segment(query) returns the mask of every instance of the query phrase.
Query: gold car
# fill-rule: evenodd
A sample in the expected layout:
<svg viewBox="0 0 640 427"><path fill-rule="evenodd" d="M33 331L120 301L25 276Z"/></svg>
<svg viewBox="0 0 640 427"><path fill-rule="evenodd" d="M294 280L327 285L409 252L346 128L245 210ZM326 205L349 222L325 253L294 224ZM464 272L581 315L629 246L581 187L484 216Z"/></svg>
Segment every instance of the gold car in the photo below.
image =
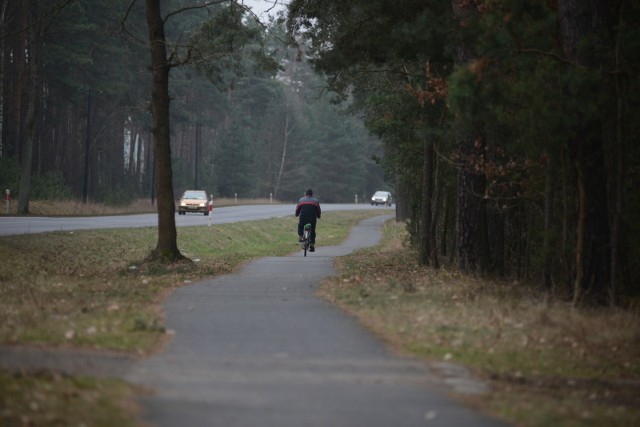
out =
<svg viewBox="0 0 640 427"><path fill-rule="evenodd" d="M186 190L180 199L178 207L178 212L181 216L189 212L203 213L205 216L209 215L208 198L206 191L198 190Z"/></svg>

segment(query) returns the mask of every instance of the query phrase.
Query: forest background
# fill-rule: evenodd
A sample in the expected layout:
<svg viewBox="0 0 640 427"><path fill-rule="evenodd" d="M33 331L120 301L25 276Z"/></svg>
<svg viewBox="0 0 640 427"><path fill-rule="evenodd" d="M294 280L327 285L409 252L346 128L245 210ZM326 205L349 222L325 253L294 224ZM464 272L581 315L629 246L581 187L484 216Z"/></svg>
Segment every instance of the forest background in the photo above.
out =
<svg viewBox="0 0 640 427"><path fill-rule="evenodd" d="M170 15L165 26L169 56L179 65L172 68L170 85L172 134L171 141L174 193L177 198L186 188L204 188L216 198L258 198L294 202L310 185L325 202L352 202L357 194L361 199L384 186L384 173L372 158L381 156L381 140L367 132L361 119L344 115L333 105L324 80L312 70L304 55L288 44L283 18L259 21L246 7L231 7L232 2L198 2L177 0L162 2L162 13ZM0 1L1 35L0 185L19 201L21 171L31 170L30 199L56 199L77 198L110 204L127 204L138 198L154 199L154 163L152 124L150 106L151 72L144 2L117 1L101 2L91 0L22 2L7 0ZM32 153L25 153L26 139L31 138ZM31 158L30 169L24 162Z"/></svg>
<svg viewBox="0 0 640 427"><path fill-rule="evenodd" d="M171 71L173 180L176 195L186 187L200 186L220 197L272 197L285 201L295 200L303 187L313 186L325 202L349 201L392 183L398 204L397 218L406 222L421 263L435 267L451 264L463 272L511 279L513 283L542 283L542 290L578 304L637 306L640 287L638 207L640 99L640 5L634 1L403 0L291 0L286 18L262 25L233 1L203 3L177 0L162 3L170 60L184 63ZM143 4L121 0L103 3L85 0L22 2L3 0L2 16L2 142L0 183L14 189L20 173L33 176L33 196L53 197L58 192L112 202L125 201L151 192L153 176L148 87L150 82ZM354 116L340 115L332 104L339 101Z"/></svg>
<svg viewBox="0 0 640 427"><path fill-rule="evenodd" d="M576 304L637 306L640 272L637 263L640 233L638 183L639 174L640 78L640 5L637 1L513 0L407 0L392 2L381 0L291 0L289 22L290 31L306 34L315 67L330 76L331 89L351 99L353 108L365 115L368 128L384 138L385 162L395 179L399 215L408 220L411 239L422 264L433 266L454 265L463 272L510 279L514 283L533 283L548 295L553 294Z"/></svg>

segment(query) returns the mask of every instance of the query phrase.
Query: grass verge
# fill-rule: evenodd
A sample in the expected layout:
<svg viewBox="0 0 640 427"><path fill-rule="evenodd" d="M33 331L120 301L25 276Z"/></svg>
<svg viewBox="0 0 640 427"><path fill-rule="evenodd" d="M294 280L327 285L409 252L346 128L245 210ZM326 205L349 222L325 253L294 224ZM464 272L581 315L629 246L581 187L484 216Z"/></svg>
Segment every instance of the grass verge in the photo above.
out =
<svg viewBox="0 0 640 427"><path fill-rule="evenodd" d="M246 261L257 257L286 255L299 250L296 218L275 219L222 225L178 228L178 244L181 252L191 260L171 265L150 264L144 260L156 244L157 230L153 228L60 232L0 237L0 344L32 344L117 350L142 354L150 352L162 342L165 332L160 304L164 296L177 286L231 272ZM122 381L45 373L8 373L0 370L0 426L36 425L41 426L136 426L136 407L130 403L139 391ZM351 226L363 219L380 213L373 211L354 212L325 212L318 226L317 246L338 245L347 235Z"/></svg>
<svg viewBox="0 0 640 427"><path fill-rule="evenodd" d="M122 381L109 379L99 379L84 377L73 377L47 373L30 374L24 373L8 373L0 372L0 425L5 427L32 426L49 426L134 427L136 423L134 416L137 410L131 403L134 395L134 389Z"/></svg>
<svg viewBox="0 0 640 427"><path fill-rule="evenodd" d="M84 203L80 200L30 200L29 205L29 214L36 216L102 216L126 214L156 213L156 206L148 199L139 199L134 201L130 204L117 206L91 202ZM269 204L274 202L268 199L243 199L222 198L214 200L214 207L219 207L241 205ZM0 207L0 217L4 215L18 215L18 201L13 199L7 212L5 203Z"/></svg>
<svg viewBox="0 0 640 427"><path fill-rule="evenodd" d="M191 260L172 265L152 264L144 260L154 247L157 239L157 229L142 228L48 233L0 237L0 327L0 343L63 345L144 353L152 350L165 332L159 303L166 292L178 285L230 272L249 259L264 256L282 256L298 250L296 218L279 218L270 220L206 226L178 228L178 247ZM351 226L364 218L380 213L364 211L360 212L326 212L318 226L318 245L335 245L345 238Z"/></svg>
<svg viewBox="0 0 640 427"><path fill-rule="evenodd" d="M520 426L631 426L640 425L640 313L614 309L572 309L561 301L550 301L535 290L519 284L472 279L444 269L436 270L417 265L415 254L404 245L406 238L404 225L389 223L385 226L382 246L364 250L337 260L341 276L326 282L321 290L322 295L356 316L372 330L400 351L430 361L449 361L466 365L491 385L491 392L481 397L460 396L468 402L494 415Z"/></svg>

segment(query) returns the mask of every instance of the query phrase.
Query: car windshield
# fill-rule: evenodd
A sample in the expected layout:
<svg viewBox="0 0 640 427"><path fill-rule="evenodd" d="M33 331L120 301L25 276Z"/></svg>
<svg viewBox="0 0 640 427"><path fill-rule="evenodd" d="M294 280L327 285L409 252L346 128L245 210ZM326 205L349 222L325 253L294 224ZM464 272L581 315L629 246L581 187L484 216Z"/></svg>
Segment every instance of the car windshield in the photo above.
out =
<svg viewBox="0 0 640 427"><path fill-rule="evenodd" d="M190 191L192 192L185 192L182 198L187 199L195 199L206 200L206 196L204 192L194 191Z"/></svg>
<svg viewBox="0 0 640 427"><path fill-rule="evenodd" d="M387 197L388 193L388 192L379 191L375 193L373 197Z"/></svg>

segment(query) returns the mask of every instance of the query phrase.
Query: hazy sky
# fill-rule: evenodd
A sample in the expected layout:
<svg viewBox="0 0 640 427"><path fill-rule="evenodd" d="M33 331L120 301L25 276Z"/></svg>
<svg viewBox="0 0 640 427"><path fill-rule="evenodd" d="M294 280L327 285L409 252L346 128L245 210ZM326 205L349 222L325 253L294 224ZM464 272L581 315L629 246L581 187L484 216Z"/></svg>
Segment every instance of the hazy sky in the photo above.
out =
<svg viewBox="0 0 640 427"><path fill-rule="evenodd" d="M280 11L285 11L285 6L289 0L241 0L244 4L252 8L253 12L258 16L266 18L266 15L269 14L274 16Z"/></svg>

